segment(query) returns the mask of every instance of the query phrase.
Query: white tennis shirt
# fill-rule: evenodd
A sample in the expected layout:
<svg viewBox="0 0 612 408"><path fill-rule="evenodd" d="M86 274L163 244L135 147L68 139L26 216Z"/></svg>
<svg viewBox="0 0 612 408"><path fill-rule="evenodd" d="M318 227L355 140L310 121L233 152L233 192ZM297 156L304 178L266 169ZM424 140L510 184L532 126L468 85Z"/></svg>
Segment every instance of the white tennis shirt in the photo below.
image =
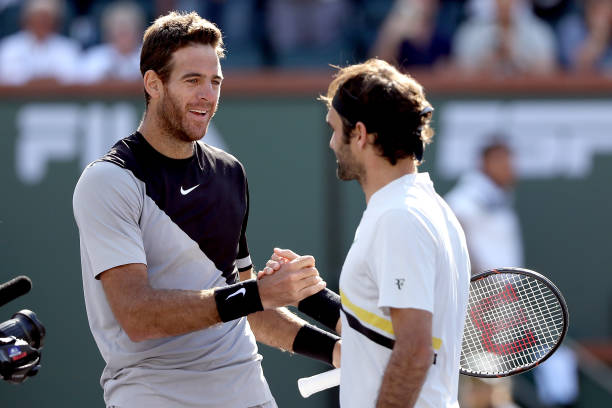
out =
<svg viewBox="0 0 612 408"><path fill-rule="evenodd" d="M342 300L342 347L340 401L342 408L375 407L382 378L392 351L394 336L389 308L417 308L433 313L432 342L437 361L430 368L415 407L458 407L457 394L462 334L468 297L470 265L464 234L454 214L435 190L427 173L406 175L389 183L372 195L356 232L355 237L342 269L340 280L340 289Z"/></svg>

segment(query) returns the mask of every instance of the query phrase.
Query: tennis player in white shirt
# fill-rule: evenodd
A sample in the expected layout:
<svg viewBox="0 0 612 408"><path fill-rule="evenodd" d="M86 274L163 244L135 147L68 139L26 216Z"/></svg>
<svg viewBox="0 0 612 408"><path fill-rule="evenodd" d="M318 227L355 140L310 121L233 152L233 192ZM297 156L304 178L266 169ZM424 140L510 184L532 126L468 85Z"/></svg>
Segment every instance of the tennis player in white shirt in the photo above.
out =
<svg viewBox="0 0 612 408"><path fill-rule="evenodd" d="M420 84L382 60L372 59L364 63L340 69L323 98L328 107L327 121L333 132L329 145L337 157L337 175L342 180L358 180L364 193L367 205L342 269L340 280L340 298L328 289L300 302L299 308L329 327L335 327L342 334L340 406L353 408L366 407L458 407L457 394L462 334L468 296L470 265L464 234L454 214L436 191L427 173L418 173L425 145L430 143L433 133L429 126L433 111ZM273 272L283 262L297 255L289 250L276 250L260 278Z"/></svg>

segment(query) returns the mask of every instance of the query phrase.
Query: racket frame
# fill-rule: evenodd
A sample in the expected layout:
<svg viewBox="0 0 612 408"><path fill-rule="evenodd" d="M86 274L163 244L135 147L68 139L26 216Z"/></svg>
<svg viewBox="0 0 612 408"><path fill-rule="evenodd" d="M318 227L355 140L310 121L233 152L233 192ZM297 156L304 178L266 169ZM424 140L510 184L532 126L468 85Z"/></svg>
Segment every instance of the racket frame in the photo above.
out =
<svg viewBox="0 0 612 408"><path fill-rule="evenodd" d="M535 279L543 284L550 289L556 297L562 310L563 322L563 328L558 340L554 345L543 357L532 363L526 366L516 368L507 372L503 372L495 374L466 370L460 366L460 374L474 377L485 378L500 378L514 375L522 373L532 369L548 359L556 351L563 341L567 332L569 324L569 313L566 301L561 292L554 284L553 282L543 275L535 271L523 268L507 267L503 267L484 271L473 275L470 280L470 287L473 282L479 281L492 275L503 274L511 274L524 275ZM466 319L469 318L466 314Z"/></svg>

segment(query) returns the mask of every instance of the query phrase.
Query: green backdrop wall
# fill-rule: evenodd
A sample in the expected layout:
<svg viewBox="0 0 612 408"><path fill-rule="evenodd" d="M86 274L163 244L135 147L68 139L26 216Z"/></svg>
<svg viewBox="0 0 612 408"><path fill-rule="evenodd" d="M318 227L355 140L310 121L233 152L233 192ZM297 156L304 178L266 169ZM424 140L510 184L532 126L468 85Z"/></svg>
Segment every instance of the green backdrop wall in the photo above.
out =
<svg viewBox="0 0 612 408"><path fill-rule="evenodd" d="M72 191L87 158L107 143L117 130L133 128L141 113L141 99L136 96L110 98L62 97L17 100L0 96L0 283L22 274L30 276L35 284L30 293L1 308L0 321L6 320L16 311L25 308L35 311L47 328L41 372L18 387L0 381L0 407L104 407L99 379L103 363L89 331L83 302L77 230L72 215ZM299 97L224 97L214 125L229 149L246 166L251 193L251 210L248 229L249 244L256 266L262 267L274 246L289 247L300 253L316 255L318 268L332 289L336 289L340 268L365 205L359 186L354 183L341 183L335 179L335 160L328 147L329 131L324 121L325 109L313 96ZM571 314L570 334L579 340L611 338L612 302L611 246L612 156L596 154L592 170L582 178L554 177L522 180L517 187L517 206L523 226L526 250L526 266L552 277L566 296ZM264 370L280 407L337 407L337 390L327 391L305 400L300 397L296 385L296 378L328 369L324 365L261 346ZM439 138L426 153L426 162L421 171L431 171L441 194L452 186L455 179L441 176L436 165L437 145L444 136L443 122L439 122ZM438 115L455 99L433 95ZM598 285L586 284L582 278L589 276L598 279ZM39 122L42 114L47 122Z"/></svg>

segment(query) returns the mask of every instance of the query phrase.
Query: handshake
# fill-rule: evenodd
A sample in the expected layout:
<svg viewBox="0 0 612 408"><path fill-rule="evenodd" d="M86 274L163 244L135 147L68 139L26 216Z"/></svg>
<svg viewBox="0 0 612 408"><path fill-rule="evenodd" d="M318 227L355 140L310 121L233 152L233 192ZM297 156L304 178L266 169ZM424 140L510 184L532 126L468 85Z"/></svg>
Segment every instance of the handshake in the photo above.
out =
<svg viewBox="0 0 612 408"><path fill-rule="evenodd" d="M275 247L274 252L263 270L258 273L257 284L263 309L267 309L290 305L298 307L299 310L336 333L341 334L340 309L341 305L340 297L326 288L326 283L321 278L315 266L315 259L311 256L300 256L289 250L282 250ZM326 362L336 367L340 367L341 342L340 338L334 334L305 323L296 334L291 351Z"/></svg>
<svg viewBox="0 0 612 408"><path fill-rule="evenodd" d="M311 256L299 256L292 251L275 248L273 253L265 268L257 273L257 284L263 308L268 309L290 305L296 306L300 301L325 289L327 283L322 280L315 266L315 259Z"/></svg>

